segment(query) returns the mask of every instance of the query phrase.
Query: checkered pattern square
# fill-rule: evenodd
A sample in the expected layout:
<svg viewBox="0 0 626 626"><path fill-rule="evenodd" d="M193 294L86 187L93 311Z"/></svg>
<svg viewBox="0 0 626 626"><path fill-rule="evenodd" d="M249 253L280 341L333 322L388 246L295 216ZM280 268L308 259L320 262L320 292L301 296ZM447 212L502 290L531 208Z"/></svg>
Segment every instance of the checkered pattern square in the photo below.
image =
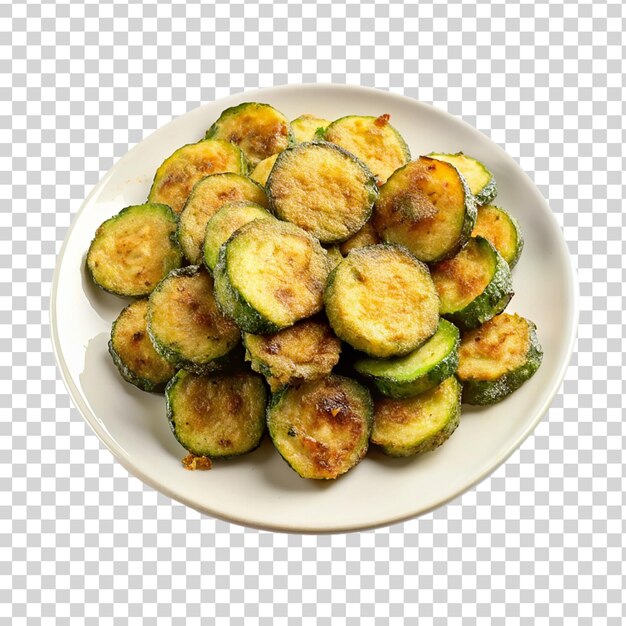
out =
<svg viewBox="0 0 626 626"><path fill-rule="evenodd" d="M402 2L395 0L172 2L0 1L0 436L0 625L16 625L220 624L380 626L384 624L530 626L569 624L618 626L624 623L624 382L624 196L625 10L619 0L538 3L473 0ZM445 109L492 136L532 176L557 216L579 271L581 315L577 346L561 390L542 423L514 456L482 484L445 506L418 519L377 531L331 536L298 536L255 531L201 516L146 487L114 461L73 408L57 372L51 349L48 308L52 273L66 229L88 191L131 146L175 116L230 93L263 86L304 82L334 82L369 85L405 94Z"/></svg>

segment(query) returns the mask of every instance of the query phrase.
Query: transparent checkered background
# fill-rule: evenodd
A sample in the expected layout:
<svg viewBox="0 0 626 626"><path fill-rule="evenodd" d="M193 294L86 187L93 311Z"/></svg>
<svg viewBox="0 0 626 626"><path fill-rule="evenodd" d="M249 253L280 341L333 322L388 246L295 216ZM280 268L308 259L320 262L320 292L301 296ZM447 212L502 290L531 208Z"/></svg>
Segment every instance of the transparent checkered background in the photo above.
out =
<svg viewBox="0 0 626 626"><path fill-rule="evenodd" d="M86 1L5 2L0 1L0 199L0 488L0 624L157 624L157 616L171 624L352 625L414 624L429 625L493 625L622 624L624 617L624 431L623 282L624 236L624 12L619 2L473 2L303 2L186 2ZM48 332L49 293L55 258L71 220L89 190L130 147L175 116L230 93L261 86L317 81L370 85L413 96L447 110L489 134L531 174L558 217L579 270L581 312L578 345L562 389L543 422L515 455L489 479L444 507L419 519L377 531L335 536L294 536L250 530L207 518L147 488L115 462L72 407L56 369Z"/></svg>

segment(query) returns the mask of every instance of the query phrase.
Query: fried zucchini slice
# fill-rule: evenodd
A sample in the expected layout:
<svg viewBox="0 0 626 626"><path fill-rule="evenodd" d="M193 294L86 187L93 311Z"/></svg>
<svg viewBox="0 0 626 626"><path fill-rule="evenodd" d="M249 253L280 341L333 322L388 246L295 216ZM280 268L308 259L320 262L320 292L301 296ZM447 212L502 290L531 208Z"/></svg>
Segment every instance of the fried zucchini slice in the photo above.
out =
<svg viewBox="0 0 626 626"><path fill-rule="evenodd" d="M465 179L475 199L477 205L485 205L489 203L496 197L497 193L496 181L492 173L487 169L485 165L473 158L461 152L455 154L433 153L429 155L435 159L445 161L454 165Z"/></svg>
<svg viewBox="0 0 626 626"><path fill-rule="evenodd" d="M376 232L371 221L368 221L357 233L344 242L340 244L340 251L343 256L347 256L351 250L381 243L381 241Z"/></svg>
<svg viewBox="0 0 626 626"><path fill-rule="evenodd" d="M177 222L176 216L167 205L153 203L125 207L115 216L105 221L97 230L87 253L86 266L94 282L103 289L111 293L123 296L147 296L171 270L180 267L182 260L182 255L175 237Z"/></svg>
<svg viewBox="0 0 626 626"><path fill-rule="evenodd" d="M383 360L359 358L354 364L354 370L371 380L380 393L393 398L402 398L415 396L437 385L455 373L458 363L458 351L460 340L460 334L458 328L444 319L440 319L436 333L415 351L404 357Z"/></svg>
<svg viewBox="0 0 626 626"><path fill-rule="evenodd" d="M204 268L197 266L189 266L170 273L150 295L148 311L148 333L157 352L176 366L200 374L207 373L220 369L229 364L232 350L239 344L240 338L239 330L234 322L219 311L213 293L213 279Z"/></svg>
<svg viewBox="0 0 626 626"><path fill-rule="evenodd" d="M372 399L367 389L351 379L334 374L319 380L305 383L298 387L287 387L272 396L268 407L267 418L268 429L275 447L287 463L303 478L318 479L334 479L354 467L366 455L372 423Z"/></svg>
<svg viewBox="0 0 626 626"><path fill-rule="evenodd" d="M173 433L183 447L196 456L213 458L229 458L247 453L258 447L265 429L265 414L267 402L267 392L262 378L256 374L245 372L230 374L210 374L201 376L182 370L170 381L166 389L167 416Z"/></svg>
<svg viewBox="0 0 626 626"><path fill-rule="evenodd" d="M205 236L206 225L210 218L226 203L237 201L249 201L266 208L268 204L266 193L259 184L244 176L232 173L222 173L209 176L202 179L194 186L180 215L177 236L185 257L193 264L199 264L202 260L202 246Z"/></svg>
<svg viewBox="0 0 626 626"><path fill-rule="evenodd" d="M315 236L325 245L344 241L357 232L370 217L373 204L377 196L377 187L374 178L365 165L348 152L330 143L319 142L299 144L281 153L278 157L266 185L272 211L279 218L293 223Z"/></svg>
<svg viewBox="0 0 626 626"><path fill-rule="evenodd" d="M384 183L394 171L411 160L409 147L398 131L389 122L390 116L385 114L378 117L350 115L336 120L329 125L324 133L325 140L340 146L356 156L367 165L380 184Z"/></svg>
<svg viewBox="0 0 626 626"><path fill-rule="evenodd" d="M394 172L380 190L380 194L374 208L373 225L380 237L387 242L403 245L420 260L430 263L452 256L461 249L471 234L476 218L476 208L473 197L464 179L453 165L427 157L421 157Z"/></svg>
<svg viewBox="0 0 626 626"><path fill-rule="evenodd" d="M436 332L439 319L439 300L427 267L402 248L381 244L354 250L334 269L329 277L324 296L327 316L334 331L341 339L357 349L375 358L384 358L409 354Z"/></svg>
<svg viewBox="0 0 626 626"><path fill-rule="evenodd" d="M272 335L255 335L243 332L243 342L246 349L246 360L250 361L252 369L264 375L273 392L284 386L322 378L330 373L339 360L341 348L341 342L333 333L327 322L322 318L311 318L297 323Z"/></svg>
<svg viewBox="0 0 626 626"><path fill-rule="evenodd" d="M541 365L543 353L536 334L536 327L534 323L516 314L501 313L478 328L463 334L460 348L457 375L463 384L463 402L475 405L486 405L499 402L531 378Z"/></svg>
<svg viewBox="0 0 626 626"><path fill-rule="evenodd" d="M293 133L288 120L284 115L268 104L248 102L226 109L206 133L206 139L222 139L233 143L241 149L253 168L261 161L272 155L282 151L294 143Z"/></svg>
<svg viewBox="0 0 626 626"><path fill-rule="evenodd" d="M257 182L261 185L265 187L270 173L275 163L279 153L277 153L259 162L250 174L250 178Z"/></svg>
<svg viewBox="0 0 626 626"><path fill-rule="evenodd" d="M311 114L303 114L291 122L291 126L297 143L313 141L316 137L317 130L325 130L331 122L330 121Z"/></svg>
<svg viewBox="0 0 626 626"><path fill-rule="evenodd" d="M502 312L514 294L510 267L489 241L481 237L473 237L463 249L454 257L436 264L431 269L432 275L440 300L440 314L463 328L474 328Z"/></svg>
<svg viewBox="0 0 626 626"><path fill-rule="evenodd" d="M220 250L218 261L214 271L215 281L215 296L222 310L236 321L243 331L258 334L272 333L289 326L320 311L323 306L323 292L329 270L329 263L326 252L313 237L293 224L276 220L255 220L237 230Z"/></svg>
<svg viewBox="0 0 626 626"><path fill-rule="evenodd" d="M471 236L482 236L492 244L512 269L519 259L523 248L523 240L517 220L501 208L491 205L478 207L477 221Z"/></svg>
<svg viewBox="0 0 626 626"><path fill-rule="evenodd" d="M241 201L225 203L209 220L206 226L203 248L203 257L205 265L212 271L218 260L220 247L227 241L234 232L244 225L257 219L275 219L260 205L254 202Z"/></svg>
<svg viewBox="0 0 626 626"><path fill-rule="evenodd" d="M380 397L375 400L374 419L371 442L381 447L384 453L393 457L406 457L434 450L448 440L459 425L461 413L461 385L454 376L451 376L437 386L414 397L399 399Z"/></svg>
<svg viewBox="0 0 626 626"><path fill-rule="evenodd" d="M212 174L227 172L246 174L247 167L243 154L238 147L225 141L217 140L215 141L203 141L193 144L186 145L180 148L164 161L157 171L148 198L148 202L158 202L166 204L172 208L174 212L180 213L194 185L201 179Z"/></svg>
<svg viewBox="0 0 626 626"><path fill-rule="evenodd" d="M147 321L148 299L139 299L128 305L120 314L112 326L110 339L108 344L109 352L122 377L128 382L145 391L152 392L160 392L164 390L166 384L176 373L175 367L156 352L149 338L147 331Z"/></svg>

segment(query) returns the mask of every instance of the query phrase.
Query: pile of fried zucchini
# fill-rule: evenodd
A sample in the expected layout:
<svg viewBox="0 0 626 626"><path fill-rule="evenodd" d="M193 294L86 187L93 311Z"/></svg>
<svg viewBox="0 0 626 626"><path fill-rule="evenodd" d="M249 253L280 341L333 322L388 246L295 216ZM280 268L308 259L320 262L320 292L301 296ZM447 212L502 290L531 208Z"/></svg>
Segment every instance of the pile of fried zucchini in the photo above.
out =
<svg viewBox="0 0 626 626"><path fill-rule="evenodd" d="M179 148L158 167L146 204L125 208L98 228L87 255L87 269L96 284L111 293L134 298L113 324L108 349L123 378L143 391L165 392L167 418L178 441L193 456L185 458L185 467L210 467L212 459L233 457L255 450L267 430L278 452L302 478L333 479L357 465L373 442L387 455L402 457L430 451L444 443L458 427L462 403L485 405L501 401L528 380L540 366L542 353L532 321L503 311L513 295L511 271L524 246L517 221L494 203L497 182L481 162L464 154L432 153L412 160L409 148L386 114L379 117L352 115L331 121L305 114L292 121L268 104L245 103L222 112L201 141Z"/></svg>

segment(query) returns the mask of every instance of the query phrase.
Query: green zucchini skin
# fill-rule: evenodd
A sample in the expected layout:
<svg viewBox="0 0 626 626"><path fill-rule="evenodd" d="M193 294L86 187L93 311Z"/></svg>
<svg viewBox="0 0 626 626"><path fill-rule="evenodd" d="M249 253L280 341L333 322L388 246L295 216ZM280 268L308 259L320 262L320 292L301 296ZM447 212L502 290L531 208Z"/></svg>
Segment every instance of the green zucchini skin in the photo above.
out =
<svg viewBox="0 0 626 626"><path fill-rule="evenodd" d="M218 119L206 132L205 139L222 139L238 145L245 155L252 169L262 160L295 144L295 137L288 119L281 113L269 104L254 102L245 102L223 111Z"/></svg>
<svg viewBox="0 0 626 626"><path fill-rule="evenodd" d="M383 361L371 359L358 359L354 364L354 368L357 372L371 381L379 392L386 396L393 398L405 398L415 396L436 386L454 374L458 365L458 350L460 342L460 332L456 326L442 318L436 333L414 352L405 357ZM431 344L442 340L446 343L437 361L428 365L424 366L424 356L420 362L420 355L428 354ZM413 373L406 375L397 375L398 365L415 360Z"/></svg>
<svg viewBox="0 0 626 626"><path fill-rule="evenodd" d="M336 244L347 240L359 231L371 217L374 203L379 194L375 178L366 165L354 155L337 145L329 142L317 140L298 144L287 149L279 154L267 180L266 185L270 209L277 218L293 223L317 238L324 245ZM286 175L290 169L295 167L308 168L307 187L302 190L301 185L286 189L285 181L291 182L293 176ZM326 189L332 174L335 186L349 192L344 198ZM318 163L323 157L327 162L322 169ZM334 210L329 210L331 204Z"/></svg>
<svg viewBox="0 0 626 626"><path fill-rule="evenodd" d="M278 452L290 467L303 478L322 480L334 479L350 470L362 460L367 452L373 421L373 403L369 390L352 379L332 374L323 379L304 383L299 387L285 387L273 394L267 407L267 425L270 436Z"/></svg>
<svg viewBox="0 0 626 626"><path fill-rule="evenodd" d="M110 355L120 374L126 381L142 390L147 392L162 393L167 383L176 373L176 368L156 352L151 344L147 334L147 300L141 299L131 303L124 309L113 323L108 348Z"/></svg>
<svg viewBox="0 0 626 626"><path fill-rule="evenodd" d="M375 400L374 427L372 433L371 442L380 447L386 455L399 458L408 457L432 451L444 444L456 430L460 422L461 411L462 386L456 377L451 376L436 386L414 397L401 399L379 398ZM438 408L437 403L443 404L444 422L430 432L415 433L412 427L419 418L425 414L432 418ZM407 416L397 424L391 419L393 433L382 433L382 422L385 418L385 414L397 416L401 414Z"/></svg>
<svg viewBox="0 0 626 626"><path fill-rule="evenodd" d="M248 303L239 291L233 288L228 278L226 268L226 252L224 244L220 250L217 263L214 268L214 287L216 300L221 311L226 315L234 319L240 328L246 332L250 332L254 334L266 334L277 332L282 327L262 315Z"/></svg>
<svg viewBox="0 0 626 626"><path fill-rule="evenodd" d="M122 297L139 297L149 295L159 282L167 275L170 270L178 268L182 264L183 256L176 237L177 216L168 205L156 203L128 206L101 224L97 230L88 250L85 263L88 274L96 285L105 291ZM107 251L103 243L108 236L119 239L125 237L127 246L133 246L138 243L137 228L148 224L151 219L155 222L162 219L166 227L166 232L154 234L156 238L149 247L143 246L146 251L138 261L138 268L133 276L128 275L127 263L120 263L113 251ZM131 222L134 220L138 223L128 233L121 228L126 221ZM157 245L163 248L160 254L156 254ZM121 252L116 256L122 256Z"/></svg>
<svg viewBox="0 0 626 626"><path fill-rule="evenodd" d="M221 248L214 271L215 295L218 305L223 313L234 320L243 331L254 334L271 334L319 312L323 307L323 291L330 268L327 252L321 246L317 240L305 231L290 223L272 219L257 219L236 230ZM268 246L268 242L274 242L273 249ZM249 288L254 283L256 290ZM286 299L284 291L289 291Z"/></svg>
<svg viewBox="0 0 626 626"><path fill-rule="evenodd" d="M172 432L181 445L192 454L217 459L229 459L252 451L260 445L265 428L265 417L267 402L267 391L261 376L245 371L231 374L215 374L199 376L188 371L180 370L167 385L165 392L167 418Z"/></svg>
<svg viewBox="0 0 626 626"><path fill-rule="evenodd" d="M481 236L490 241L507 262L512 270L517 263L523 250L524 242L519 223L515 218L502 208L493 205L479 206L477 219L472 236Z"/></svg>
<svg viewBox="0 0 626 626"><path fill-rule="evenodd" d="M149 302L147 331L155 349L160 355L178 368L192 372L198 375L202 375L231 369L243 360L243 351L240 346L239 336L232 321L228 332L230 337L224 352L212 358L192 358L174 341L165 339L156 332L154 319L155 313L155 301L168 282L181 277L194 277L201 273L207 271L201 266L189 266L172 271L155 289ZM189 327L188 332L202 332L197 328ZM217 332L214 327L211 332ZM223 320L226 325L228 320ZM206 297L212 297L210 293Z"/></svg>
<svg viewBox="0 0 626 626"><path fill-rule="evenodd" d="M476 241L479 246L495 257L495 269L488 285L478 296L462 309L452 312L441 312L441 315L462 329L471 329L479 326L504 310L514 294L510 267L489 241L481 237L471 239ZM436 265L432 272L437 271Z"/></svg>
<svg viewBox="0 0 626 626"><path fill-rule="evenodd" d="M543 351L537 336L536 325L527 319L529 329L529 347L523 364L495 380L463 379L463 394L462 399L465 404L486 406L500 402L519 388L537 372L543 360Z"/></svg>
<svg viewBox="0 0 626 626"><path fill-rule="evenodd" d="M430 156L436 159L444 160L455 166L466 179L471 188L474 182L476 170L480 171L486 181L479 185L475 185L471 190L474 196L477 205L481 206L489 204L497 195L497 187L495 178L492 172L481 162L461 152L455 154L431 153Z"/></svg>

